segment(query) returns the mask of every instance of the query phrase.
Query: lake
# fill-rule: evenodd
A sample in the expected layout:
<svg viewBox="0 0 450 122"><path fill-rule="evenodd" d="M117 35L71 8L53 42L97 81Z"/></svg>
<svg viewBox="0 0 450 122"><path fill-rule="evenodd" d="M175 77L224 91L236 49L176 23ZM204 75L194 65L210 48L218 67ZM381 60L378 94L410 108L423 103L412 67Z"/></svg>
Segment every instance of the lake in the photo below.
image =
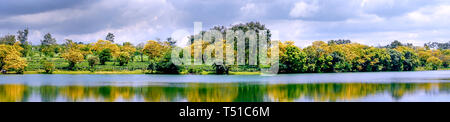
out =
<svg viewBox="0 0 450 122"><path fill-rule="evenodd" d="M443 71L390 72L358 73L330 73L298 74L281 74L272 76L250 75L137 75L82 75L44 74L10 75L0 75L0 102L70 102L74 101L79 102L111 101L118 102L304 102L355 101L370 102L397 101L401 102L426 101L450 102L450 70Z"/></svg>

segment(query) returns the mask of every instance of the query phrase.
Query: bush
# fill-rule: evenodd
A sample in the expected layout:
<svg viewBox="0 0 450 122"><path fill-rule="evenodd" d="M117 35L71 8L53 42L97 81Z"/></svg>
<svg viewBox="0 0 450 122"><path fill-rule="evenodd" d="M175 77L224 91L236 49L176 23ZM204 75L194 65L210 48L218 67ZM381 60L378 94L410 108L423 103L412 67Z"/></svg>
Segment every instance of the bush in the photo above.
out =
<svg viewBox="0 0 450 122"><path fill-rule="evenodd" d="M189 73L196 74L200 74L203 70L203 68L199 66L200 67L197 67L189 66L187 72Z"/></svg>
<svg viewBox="0 0 450 122"><path fill-rule="evenodd" d="M50 74L52 74L55 69L55 65L51 62L46 61L46 62L43 63L43 68L44 66L45 73Z"/></svg>
<svg viewBox="0 0 450 122"><path fill-rule="evenodd" d="M90 67L90 71L95 71L95 65L99 64L100 63L100 59L96 56L92 56L88 58L89 65Z"/></svg>
<svg viewBox="0 0 450 122"><path fill-rule="evenodd" d="M229 74L229 67L222 64L223 65L219 65L214 63L212 66L214 67L216 75L217 74Z"/></svg>

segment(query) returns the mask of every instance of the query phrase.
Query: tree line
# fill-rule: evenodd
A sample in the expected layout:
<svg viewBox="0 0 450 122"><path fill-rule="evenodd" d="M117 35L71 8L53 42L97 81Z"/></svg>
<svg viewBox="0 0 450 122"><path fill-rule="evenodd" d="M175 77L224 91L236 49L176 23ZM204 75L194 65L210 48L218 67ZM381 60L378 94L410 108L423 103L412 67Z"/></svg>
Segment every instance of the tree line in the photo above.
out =
<svg viewBox="0 0 450 122"><path fill-rule="evenodd" d="M147 59L146 61L148 65L145 70L148 73L165 73L176 74L184 72L187 73L200 73L204 67L212 68L215 74L227 74L230 70L239 71L251 68L257 70L264 66L259 64L255 66L247 65L242 66L232 65L215 65L201 67L189 65L190 66L176 66L171 62L172 48L175 48L176 40L169 38L163 41L157 40L150 40L145 43L134 45L128 41L118 45L114 40L115 35L111 33L107 34L104 40L99 40L93 43L86 44L68 39L62 44L57 44L55 38L49 33L45 34L40 45L32 45L28 40L28 29L17 31L17 35L6 35L0 38L0 68L3 73L12 72L23 73L28 65L27 59L32 59L34 55L39 55L40 64L46 73L52 73L55 69L55 63L48 59L55 58L61 58L68 62L67 70L78 70L76 65L82 62L88 62L90 71L94 72L97 65L107 65L107 62L113 62L113 65L124 66L132 62L144 62L144 55ZM440 68L448 68L450 61L450 41L445 43L432 42L424 44L424 46L414 46L411 44L404 44L398 41L394 41L390 44L385 46L370 46L357 43L353 43L349 40L343 40L331 40L327 42L321 41L315 41L309 46L302 48L295 46L293 41L289 41L279 42L279 72L284 73L310 73L333 72L366 72L389 71L413 71L418 69L423 70L436 70ZM268 30L266 34L270 40L270 31L264 25L258 22L249 22L249 23L233 25L229 28L222 26L213 27L211 30L218 30L226 35L226 29L247 31L250 30ZM193 34L187 48L193 48L195 44L193 40ZM208 44L214 43L214 41L203 42L203 41L199 43L205 48ZM247 55L250 49L247 45L244 51ZM236 53L236 49L228 52ZM245 39L246 46L249 39ZM248 63L248 54L245 58Z"/></svg>

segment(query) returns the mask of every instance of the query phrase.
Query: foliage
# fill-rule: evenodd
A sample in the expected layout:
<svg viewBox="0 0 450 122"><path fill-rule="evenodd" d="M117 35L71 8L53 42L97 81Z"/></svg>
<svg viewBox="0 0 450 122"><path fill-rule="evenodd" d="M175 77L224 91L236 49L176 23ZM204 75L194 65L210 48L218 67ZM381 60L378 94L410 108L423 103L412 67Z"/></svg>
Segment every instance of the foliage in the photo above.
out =
<svg viewBox="0 0 450 122"><path fill-rule="evenodd" d="M51 45L55 45L56 43L56 39L52 37L53 36L49 33L48 32L45 36L44 34L44 38L45 39L41 40L41 45L46 46Z"/></svg>
<svg viewBox="0 0 450 122"><path fill-rule="evenodd" d="M84 61L84 57L80 50L74 47L69 49L61 55L64 58L69 61L69 69L74 70L75 70L75 65L80 62L83 61Z"/></svg>
<svg viewBox="0 0 450 122"><path fill-rule="evenodd" d="M437 42L431 42L424 44L424 47L430 48L441 49L450 49L450 41L448 42L441 43Z"/></svg>
<svg viewBox="0 0 450 122"><path fill-rule="evenodd" d="M178 74L179 72L179 67L172 63L171 59L170 61L171 55L171 53L169 52L167 53L165 53L161 60L159 60L156 64L156 70L162 73L167 74Z"/></svg>
<svg viewBox="0 0 450 122"><path fill-rule="evenodd" d="M142 53L148 56L149 56L149 60L151 60L162 57L165 51L167 51L166 47L165 47L161 44L158 42L151 40L149 41L148 41L146 45L144 47Z"/></svg>
<svg viewBox="0 0 450 122"><path fill-rule="evenodd" d="M55 67L54 63L48 61L44 61L42 65L43 65L44 69L47 74L52 74L55 69Z"/></svg>
<svg viewBox="0 0 450 122"><path fill-rule="evenodd" d="M394 41L390 44L384 47L389 48L393 49L396 48L400 46L405 46L412 47L412 44L410 43L404 44L403 45L400 41L396 40Z"/></svg>
<svg viewBox="0 0 450 122"><path fill-rule="evenodd" d="M99 64L100 63L100 59L96 56L92 56L88 58L88 61L91 71L94 71L95 67L95 65Z"/></svg>
<svg viewBox="0 0 450 122"><path fill-rule="evenodd" d="M110 41L110 42L114 43L114 38L115 38L114 34L110 33L108 33L105 39L106 40Z"/></svg>
<svg viewBox="0 0 450 122"><path fill-rule="evenodd" d="M175 47L176 41L169 37L166 41L155 41L151 40L146 43L141 43L135 46L129 42L118 44L114 44L115 35L109 32L105 39L90 44L76 43L69 39L63 44L57 44L55 38L48 32L41 41L41 45L32 45L28 41L28 29L17 31L17 36L13 35L7 35L0 38L0 68L5 71L15 71L20 73L25 70L30 71L51 68L61 70L69 69L74 70L76 65L78 70L91 70L96 69L102 71L131 70L142 70L149 69L151 74L155 71L159 73L178 73L180 68L171 63L170 58L171 48ZM422 69L435 70L441 68L447 68L450 63L450 49L448 49L449 42L431 42L427 43L422 47L413 45L409 43L404 44L396 40L388 45L375 47L351 42L350 40L340 40L320 41L314 41L312 45L300 48L291 41L287 41L279 44L280 53L279 68L281 73L307 73L311 72L315 73L328 72L367 72L390 71L413 71L417 68ZM184 74L184 72L195 73L214 72L217 74L228 74L228 72L254 72L258 71L263 67L267 67L259 63L255 66L249 64L249 39L245 37L245 61L246 65L241 66L236 63L231 65L205 65L197 66L189 65L181 66ZM252 30L259 32L261 30L268 30L266 36L270 39L271 35L269 30L262 24L258 22L251 22L247 23L234 25L230 27L220 26L216 26L209 30L216 30L224 34L227 30L236 31L241 30L245 32ZM201 45L202 53L205 53L207 46L214 46L214 41L202 40L194 43L192 34L189 45L181 48L191 48L191 57L195 59L193 47ZM224 51L224 57L227 52L237 54L237 46L235 43L233 51ZM48 63L40 63L39 60L45 58L50 58L48 62L51 62L53 66ZM231 46L230 44L224 44L224 48ZM204 31L198 34L206 34ZM211 55L215 58L215 52ZM98 66L93 67L98 64L103 64ZM272 45L268 44L268 48Z"/></svg>
<svg viewBox="0 0 450 122"><path fill-rule="evenodd" d="M110 61L113 57L111 51L111 49L105 49L101 51L99 55L100 63L101 65L105 65L105 62Z"/></svg>
<svg viewBox="0 0 450 122"><path fill-rule="evenodd" d="M17 32L18 34L17 38L21 44L27 44L28 36L29 31L27 27L26 29L22 30L20 30Z"/></svg>
<svg viewBox="0 0 450 122"><path fill-rule="evenodd" d="M95 51L97 55L98 55L106 49L109 49L109 51L111 54L111 56L115 57L119 56L120 50L119 46L117 44L113 44L112 42L105 40L99 40L95 43L90 45L92 45L92 51Z"/></svg>
<svg viewBox="0 0 450 122"><path fill-rule="evenodd" d="M414 71L417 66L419 65L419 61L418 56L414 50L414 49L408 47L402 46L400 47L398 47L395 49L403 53L404 60L403 63L403 71Z"/></svg>
<svg viewBox="0 0 450 122"><path fill-rule="evenodd" d="M5 35L5 36L0 38L0 44L13 45L16 41L15 35Z"/></svg>
<svg viewBox="0 0 450 122"><path fill-rule="evenodd" d="M328 41L328 45L336 45L345 44L349 44L352 42L349 40L344 40L341 39L337 40L332 40Z"/></svg>
<svg viewBox="0 0 450 122"><path fill-rule="evenodd" d="M427 69L433 70L437 70L439 67L440 65L441 67L442 62L441 60L433 56L433 57L428 58L427 61Z"/></svg>
<svg viewBox="0 0 450 122"><path fill-rule="evenodd" d="M215 73L216 74L229 74L229 71L230 67L222 64L221 65L214 63L212 66L214 67Z"/></svg>
<svg viewBox="0 0 450 122"><path fill-rule="evenodd" d="M122 66L126 64L130 61L131 58L129 53L125 52L121 52L118 58L117 58L119 62L119 65Z"/></svg>
<svg viewBox="0 0 450 122"><path fill-rule="evenodd" d="M26 65L27 67L27 63L26 59L21 57L21 55L20 51L24 49L21 46L20 48L19 42L17 42L13 45L10 45L0 44L0 69L4 71L1 71L4 73L9 70L12 70L17 72L15 73L21 74L24 72Z"/></svg>
<svg viewBox="0 0 450 122"><path fill-rule="evenodd" d="M280 72L285 73L294 73L305 72L307 69L306 65L307 59L306 60L307 55L299 48L294 45L294 42L290 41L283 43L280 42L279 46L280 48Z"/></svg>

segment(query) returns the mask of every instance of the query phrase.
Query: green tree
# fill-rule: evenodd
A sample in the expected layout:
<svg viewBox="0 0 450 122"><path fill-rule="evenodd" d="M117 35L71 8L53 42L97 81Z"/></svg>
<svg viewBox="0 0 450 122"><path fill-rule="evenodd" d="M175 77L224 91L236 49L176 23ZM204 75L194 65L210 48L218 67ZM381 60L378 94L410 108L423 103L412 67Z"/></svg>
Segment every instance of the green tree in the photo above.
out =
<svg viewBox="0 0 450 122"><path fill-rule="evenodd" d="M161 60L160 59L158 63L156 63L156 70L162 73L167 74L178 74L179 72L179 67L172 63L171 59L170 61L171 55L171 53L169 52L167 53L165 53Z"/></svg>
<svg viewBox="0 0 450 122"><path fill-rule="evenodd" d="M48 61L44 61L42 64L45 71L45 73L50 74L52 74L55 69L54 63Z"/></svg>
<svg viewBox="0 0 450 122"><path fill-rule="evenodd" d="M83 61L84 59L84 57L80 50L76 49L69 49L69 50L62 54L62 57L69 61L69 66L68 68L72 70L75 70L75 65L78 63Z"/></svg>
<svg viewBox="0 0 450 122"><path fill-rule="evenodd" d="M106 40L110 41L110 42L114 43L114 41L115 35L111 33L108 33L105 39Z"/></svg>
<svg viewBox="0 0 450 122"><path fill-rule="evenodd" d="M20 30L16 33L18 33L18 36L17 37L21 44L26 44L28 39L28 35L29 31L27 27L26 29L22 30Z"/></svg>
<svg viewBox="0 0 450 122"><path fill-rule="evenodd" d="M95 65L99 64L100 63L100 59L96 56L90 56L88 59L88 61L90 68L91 71L95 71Z"/></svg>
<svg viewBox="0 0 450 122"><path fill-rule="evenodd" d="M56 47L56 39L52 37L53 36L49 33L48 33L44 35L44 39L42 40L41 41L40 53L41 51L44 55L52 57L55 55L55 51L59 50Z"/></svg>
<svg viewBox="0 0 450 122"><path fill-rule="evenodd" d="M16 40L15 35L5 35L5 36L0 38L0 44L12 45L15 44Z"/></svg>
<svg viewBox="0 0 450 122"><path fill-rule="evenodd" d="M111 60L113 57L110 49L105 49L101 51L99 55L100 63L101 65L105 65L106 62Z"/></svg>
<svg viewBox="0 0 450 122"><path fill-rule="evenodd" d="M279 44L280 50L280 72L287 73L295 73L306 72L307 68L306 64L307 60L306 58L307 56L300 48L295 46L293 42L289 41L288 41L284 43L285 44L281 43Z"/></svg>
<svg viewBox="0 0 450 122"><path fill-rule="evenodd" d="M121 52L118 58L117 58L119 62L119 65L122 66L126 64L128 64L128 62L129 62L131 58L129 53L125 52Z"/></svg>
<svg viewBox="0 0 450 122"><path fill-rule="evenodd" d="M390 71L402 71L403 67L403 64L404 58L402 53L392 49L388 49L389 54L391 58L391 60L390 64L387 65L389 65L388 68Z"/></svg>

